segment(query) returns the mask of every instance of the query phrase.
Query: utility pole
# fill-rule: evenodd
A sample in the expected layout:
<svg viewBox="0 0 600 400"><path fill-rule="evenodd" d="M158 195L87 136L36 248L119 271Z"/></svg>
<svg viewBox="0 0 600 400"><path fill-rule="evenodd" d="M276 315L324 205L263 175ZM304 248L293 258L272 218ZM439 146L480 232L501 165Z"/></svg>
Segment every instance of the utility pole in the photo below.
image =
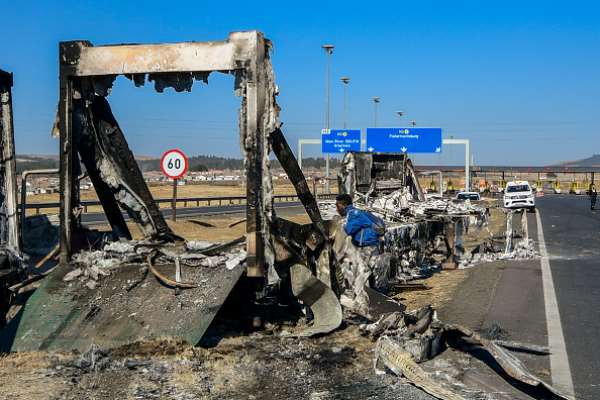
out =
<svg viewBox="0 0 600 400"><path fill-rule="evenodd" d="M348 86L350 79L349 77L345 76L340 78L343 84L344 90L344 108L343 119L344 117L343 124L343 128L346 129L347 127L348 106Z"/></svg>
<svg viewBox="0 0 600 400"><path fill-rule="evenodd" d="M321 46L325 51L327 57L326 68L326 78L325 109L325 128L330 130L330 81L331 61L331 57L333 53L334 45L330 44L325 44ZM330 193L329 180L330 171L329 162L329 153L326 156L326 189L327 193Z"/></svg>
<svg viewBox="0 0 600 400"><path fill-rule="evenodd" d="M414 127L416 126L416 122L415 120L411 120L411 124L413 128ZM413 162L417 163L416 162L416 158L412 160L414 161ZM407 155L409 154L405 153L407 157L409 156Z"/></svg>
<svg viewBox="0 0 600 400"><path fill-rule="evenodd" d="M372 98L374 105L374 127L377 127L377 117L378 105L380 102L380 97L375 96Z"/></svg>

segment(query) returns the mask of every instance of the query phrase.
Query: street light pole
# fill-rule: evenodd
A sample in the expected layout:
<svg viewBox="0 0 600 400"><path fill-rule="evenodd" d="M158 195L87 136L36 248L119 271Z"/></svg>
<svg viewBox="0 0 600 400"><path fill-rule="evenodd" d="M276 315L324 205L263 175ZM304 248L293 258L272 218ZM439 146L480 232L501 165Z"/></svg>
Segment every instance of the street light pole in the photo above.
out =
<svg viewBox="0 0 600 400"><path fill-rule="evenodd" d="M348 104L348 86L350 79L349 77L345 76L340 78L343 84L344 90L344 112L343 117L344 119L343 124L343 128L346 129L347 127Z"/></svg>
<svg viewBox="0 0 600 400"><path fill-rule="evenodd" d="M330 129L330 80L331 60L331 56L333 53L334 46L330 44L321 45L324 50L327 56L326 69L326 93L325 97L326 99L325 122L325 129ZM327 193L330 193L329 180L330 169L329 162L329 154L326 154L326 189Z"/></svg>
<svg viewBox="0 0 600 400"><path fill-rule="evenodd" d="M374 127L377 127L377 109L378 105L380 102L380 97L375 96L372 99L374 103Z"/></svg>

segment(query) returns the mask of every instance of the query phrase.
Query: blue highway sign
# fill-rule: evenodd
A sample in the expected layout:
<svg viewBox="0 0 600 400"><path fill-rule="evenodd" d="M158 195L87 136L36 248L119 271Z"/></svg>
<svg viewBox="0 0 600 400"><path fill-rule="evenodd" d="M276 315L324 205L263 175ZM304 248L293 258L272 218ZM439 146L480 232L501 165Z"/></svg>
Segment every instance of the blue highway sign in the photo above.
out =
<svg viewBox="0 0 600 400"><path fill-rule="evenodd" d="M360 151L361 139L361 131L352 129L323 129L321 138L322 144L322 153L339 154L348 151Z"/></svg>
<svg viewBox="0 0 600 400"><path fill-rule="evenodd" d="M441 153L442 145L442 132L441 128L423 128L412 127L408 128L367 128L367 151L372 152L411 153Z"/></svg>

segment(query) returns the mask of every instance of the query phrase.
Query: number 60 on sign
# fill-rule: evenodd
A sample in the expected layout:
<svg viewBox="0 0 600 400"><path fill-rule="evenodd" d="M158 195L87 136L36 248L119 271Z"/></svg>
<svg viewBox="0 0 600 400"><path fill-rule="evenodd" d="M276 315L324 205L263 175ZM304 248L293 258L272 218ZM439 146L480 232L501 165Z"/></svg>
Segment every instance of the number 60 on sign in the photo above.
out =
<svg viewBox="0 0 600 400"><path fill-rule="evenodd" d="M172 179L178 179L182 177L187 171L189 166L188 159L182 151L178 149L172 149L167 151L162 155L161 162L161 168L163 173L168 177Z"/></svg>

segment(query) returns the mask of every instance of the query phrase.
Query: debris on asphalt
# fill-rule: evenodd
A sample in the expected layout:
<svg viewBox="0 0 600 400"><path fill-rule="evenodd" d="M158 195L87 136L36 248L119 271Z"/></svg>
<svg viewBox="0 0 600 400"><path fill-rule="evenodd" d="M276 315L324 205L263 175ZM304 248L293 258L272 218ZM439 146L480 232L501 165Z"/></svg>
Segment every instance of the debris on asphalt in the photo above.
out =
<svg viewBox="0 0 600 400"><path fill-rule="evenodd" d="M462 326L442 323L437 319L433 310L428 307L411 314L406 314L403 319L398 313L391 314L361 328L372 337L378 336L375 359L376 370L381 365L397 375L406 377L412 383L439 399L461 399L460 395L455 393L433 381L417 364L433 359L448 347L472 354L477 350L485 350L506 374L524 385L521 390L536 399L569 399L569 398L528 371L522 362L506 350L521 351L542 355L547 354L547 349L542 346L506 341L500 341L485 339L476 333Z"/></svg>

